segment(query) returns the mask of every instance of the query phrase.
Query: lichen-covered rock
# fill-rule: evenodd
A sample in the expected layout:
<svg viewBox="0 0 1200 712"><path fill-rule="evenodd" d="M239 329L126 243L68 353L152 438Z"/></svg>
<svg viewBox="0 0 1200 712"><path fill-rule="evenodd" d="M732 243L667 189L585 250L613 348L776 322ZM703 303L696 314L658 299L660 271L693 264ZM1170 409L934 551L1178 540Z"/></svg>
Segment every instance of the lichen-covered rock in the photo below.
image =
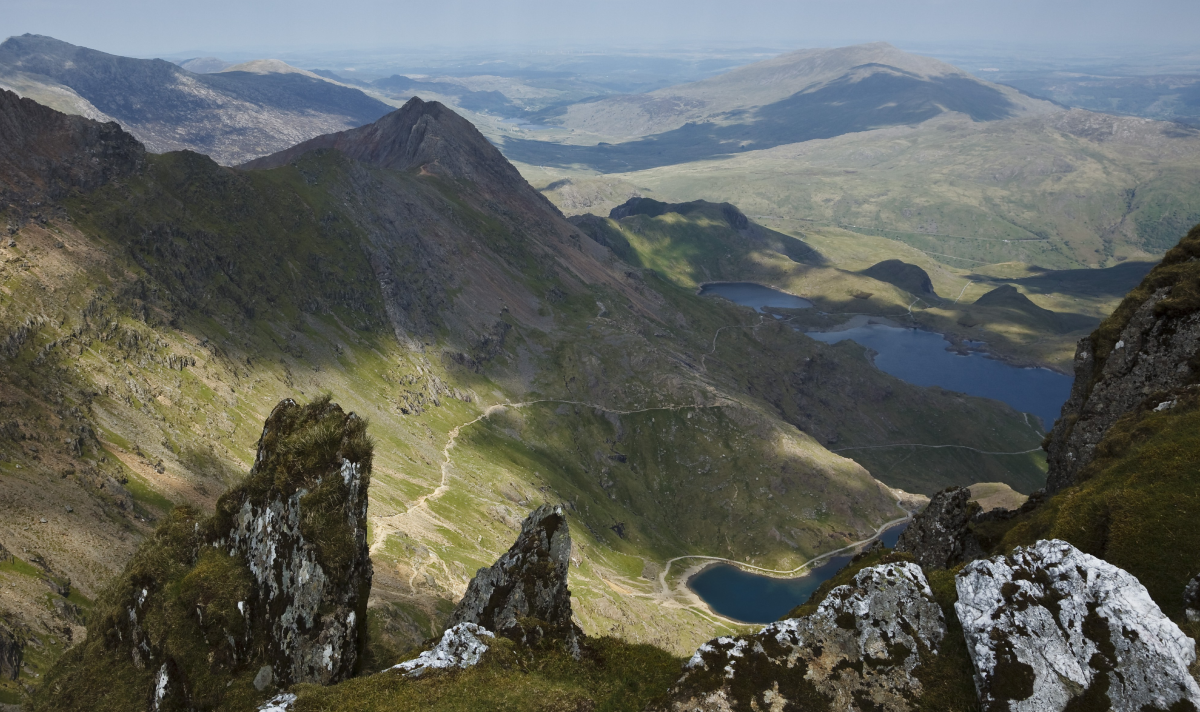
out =
<svg viewBox="0 0 1200 712"><path fill-rule="evenodd" d="M366 539L366 508L373 449L363 420L324 398L302 406L288 399L278 404L265 423L252 472L218 499L216 514L207 518L184 506L170 512L89 616L88 638L59 661L34 699L32 711L91 709L169 711L225 708L231 694L234 699L261 699L282 688L301 682L328 684L345 679L357 672L366 642L365 615L372 574Z"/></svg>
<svg viewBox="0 0 1200 712"><path fill-rule="evenodd" d="M247 562L255 581L257 593L244 614L252 621L260 621L270 634L269 656L275 679L285 685L301 682L328 684L352 675L366 637L358 634L364 624L372 573L366 538L367 482L370 465L369 449L363 454L364 422L325 400L303 407L288 399L279 404L266 421L251 475L245 484L222 497L218 504L218 531L228 531L216 545Z"/></svg>
<svg viewBox="0 0 1200 712"><path fill-rule="evenodd" d="M1200 687L1187 671L1195 657L1195 643L1161 612L1140 583L1130 574L1058 540L1043 540L1030 547L1017 549L1010 558L1000 557L972 562L958 574L956 612L962 624L975 670L975 681L983 709L1019 712L1051 712L1077 705L1079 709L1146 710L1196 709L1200 704Z"/></svg>
<svg viewBox="0 0 1200 712"><path fill-rule="evenodd" d="M894 551L911 553L920 566L939 569L948 568L983 555L983 549L969 527L972 517L980 511L979 505L971 502L970 489L962 487L950 487L934 495L926 508L916 515L897 541Z"/></svg>
<svg viewBox="0 0 1200 712"><path fill-rule="evenodd" d="M572 618L571 596L568 586L571 542L565 510L559 505L543 505L527 517L515 543L492 567L479 569L447 624L452 627L462 623L472 623L524 644L534 646L550 640L562 640L573 655L579 657L582 633Z"/></svg>
<svg viewBox="0 0 1200 712"><path fill-rule="evenodd" d="M833 589L812 615L777 622L750 636L722 637L702 645L685 666L684 676L673 686L663 709L672 712L715 712L729 710L852 710L892 712L914 709L923 689L914 672L928 656L935 655L946 632L944 617L919 566L906 562L880 565L861 570L851 584Z"/></svg>
<svg viewBox="0 0 1200 712"><path fill-rule="evenodd" d="M437 644L429 650L423 652L416 658L395 665L390 669L402 671L411 677L417 677L431 669L466 668L476 665L489 647L483 639L495 637L493 633L473 623L461 623L446 630Z"/></svg>
<svg viewBox="0 0 1200 712"><path fill-rule="evenodd" d="M1200 622L1200 574L1199 574L1189 582L1185 588L1184 593L1185 616L1189 622Z"/></svg>

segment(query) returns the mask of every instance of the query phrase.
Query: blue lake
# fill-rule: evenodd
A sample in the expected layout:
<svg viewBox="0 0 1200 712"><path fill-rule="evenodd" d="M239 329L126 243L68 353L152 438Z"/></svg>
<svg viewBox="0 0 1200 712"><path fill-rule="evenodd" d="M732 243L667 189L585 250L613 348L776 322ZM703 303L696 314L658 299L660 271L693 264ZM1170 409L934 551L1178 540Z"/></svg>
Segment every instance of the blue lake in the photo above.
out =
<svg viewBox="0 0 1200 712"><path fill-rule="evenodd" d="M812 302L756 283L732 282L730 283L713 283L702 285L700 292L700 296L719 296L741 305L753 307L756 311L763 313L763 307L791 308L796 309L813 307Z"/></svg>
<svg viewBox="0 0 1200 712"><path fill-rule="evenodd" d="M749 623L769 623L777 620L797 605L804 603L821 584L831 578L851 560L850 554L830 558L801 577L789 579L774 578L748 572L728 564L716 564L691 577L686 584L714 611L722 616ZM893 547L902 531L907 527L907 523L886 530L880 538L887 547Z"/></svg>
<svg viewBox="0 0 1200 712"><path fill-rule="evenodd" d="M946 389L1005 402L1019 411L1031 413L1040 418L1045 429L1049 429L1060 413L1062 405L1069 396L1073 378L1043 368L1018 368L977 353L961 355L947 350L949 343L938 333L879 325L870 325L836 332L807 332L808 336L828 344L849 339L878 353L873 360L879 369L909 383L921 386L938 386Z"/></svg>

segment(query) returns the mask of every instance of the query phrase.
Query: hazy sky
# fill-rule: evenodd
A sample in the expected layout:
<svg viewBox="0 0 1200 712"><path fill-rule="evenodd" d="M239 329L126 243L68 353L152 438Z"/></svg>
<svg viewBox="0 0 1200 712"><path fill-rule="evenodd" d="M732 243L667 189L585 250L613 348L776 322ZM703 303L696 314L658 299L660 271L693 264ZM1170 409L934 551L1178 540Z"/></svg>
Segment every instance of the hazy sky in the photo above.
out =
<svg viewBox="0 0 1200 712"><path fill-rule="evenodd" d="M883 39L898 44L917 42L997 42L1039 45L1121 43L1126 45L1195 44L1200 23L1199 0L578 0L197 0L0 0L0 26L3 36L31 32L114 53L135 56L176 55L193 51L266 53L293 50L404 47L423 45L492 47L527 45L553 47L656 46L757 44L778 47L822 46Z"/></svg>

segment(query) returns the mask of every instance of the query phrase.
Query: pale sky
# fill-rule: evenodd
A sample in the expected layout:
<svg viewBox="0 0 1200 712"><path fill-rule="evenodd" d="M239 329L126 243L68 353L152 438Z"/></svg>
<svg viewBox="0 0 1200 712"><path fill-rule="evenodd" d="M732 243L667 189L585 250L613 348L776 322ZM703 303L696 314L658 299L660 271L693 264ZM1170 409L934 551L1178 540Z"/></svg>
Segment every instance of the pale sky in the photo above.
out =
<svg viewBox="0 0 1200 712"><path fill-rule="evenodd" d="M430 46L493 48L520 46L570 47L713 46L753 44L776 47L825 46L883 39L896 44L938 42L993 42L1035 45L1049 49L1063 44L1096 46L1108 43L1143 46L1196 44L1200 22L1200 0L1189 0L429 0L122 0L0 0L0 37L29 32L49 35L69 42L127 56L177 55L189 52L266 54L272 51Z"/></svg>

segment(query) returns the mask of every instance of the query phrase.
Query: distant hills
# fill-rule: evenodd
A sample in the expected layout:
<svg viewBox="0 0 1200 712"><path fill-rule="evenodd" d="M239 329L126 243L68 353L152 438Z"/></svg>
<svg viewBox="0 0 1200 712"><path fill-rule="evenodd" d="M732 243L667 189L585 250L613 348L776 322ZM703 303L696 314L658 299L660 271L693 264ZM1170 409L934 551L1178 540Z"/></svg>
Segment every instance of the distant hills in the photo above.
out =
<svg viewBox="0 0 1200 712"><path fill-rule="evenodd" d="M188 149L207 154L222 164L235 164L282 149L318 135L363 125L392 110L391 106L352 87L343 86L280 63L253 63L214 73L198 74L166 61L126 58L80 47L45 36L27 35L12 37L0 44L0 84L55 108L101 120L116 120L153 152ZM195 68L211 72L211 57Z"/></svg>
<svg viewBox="0 0 1200 712"><path fill-rule="evenodd" d="M705 80L643 94L612 97L568 106L547 122L606 139L594 145L569 145L524 139L505 140L505 152L513 159L530 163L558 165L582 164L604 172L638 170L892 126L917 124L947 113L961 114L979 122L1050 113L1061 110L1051 102L1026 96L1014 89L981 80L938 60L906 53L884 42L833 49L802 50L739 68Z"/></svg>

